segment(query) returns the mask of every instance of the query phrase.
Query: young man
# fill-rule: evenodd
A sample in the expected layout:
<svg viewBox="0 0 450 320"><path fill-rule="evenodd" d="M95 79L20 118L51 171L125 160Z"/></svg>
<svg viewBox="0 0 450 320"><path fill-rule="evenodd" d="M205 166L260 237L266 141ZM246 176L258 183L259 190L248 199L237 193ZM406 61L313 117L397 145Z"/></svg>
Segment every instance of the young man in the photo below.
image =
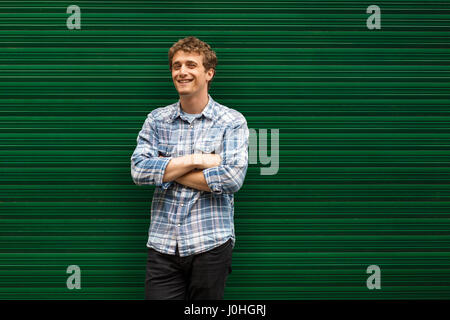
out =
<svg viewBox="0 0 450 320"><path fill-rule="evenodd" d="M248 130L246 120L242 114L213 100L207 91L215 73L217 58L209 45L194 37L188 37L177 42L169 49L169 64L174 85L179 95L179 101L166 107L155 109L149 114L137 139L137 146L131 158L131 174L136 185L156 185L151 207L151 220L147 245L148 253L145 284L146 290L146 299L179 299L186 300L223 299L226 280L231 271L232 251L235 242L234 221L234 195L242 186L248 166Z"/></svg>

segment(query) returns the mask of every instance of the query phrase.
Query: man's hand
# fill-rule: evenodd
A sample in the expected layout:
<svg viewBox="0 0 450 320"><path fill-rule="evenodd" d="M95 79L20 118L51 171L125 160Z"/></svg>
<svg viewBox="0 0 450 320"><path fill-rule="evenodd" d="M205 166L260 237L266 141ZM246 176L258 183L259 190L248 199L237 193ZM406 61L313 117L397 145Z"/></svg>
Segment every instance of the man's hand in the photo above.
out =
<svg viewBox="0 0 450 320"><path fill-rule="evenodd" d="M191 156L190 154L190 159L191 163L195 166L195 170L201 170L213 167L219 166L221 163L222 159L220 155L214 154L192 154ZM159 157L163 157L161 154ZM186 161L188 161L187 158Z"/></svg>
<svg viewBox="0 0 450 320"><path fill-rule="evenodd" d="M196 169L200 169L201 170L205 169L219 166L221 164L222 158L217 154L192 154L192 162Z"/></svg>

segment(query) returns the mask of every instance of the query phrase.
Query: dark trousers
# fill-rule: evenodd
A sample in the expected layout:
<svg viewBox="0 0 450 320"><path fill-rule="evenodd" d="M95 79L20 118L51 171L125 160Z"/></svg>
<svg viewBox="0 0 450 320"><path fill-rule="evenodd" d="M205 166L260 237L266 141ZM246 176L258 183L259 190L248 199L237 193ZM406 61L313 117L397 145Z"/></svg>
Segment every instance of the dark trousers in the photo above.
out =
<svg viewBox="0 0 450 320"><path fill-rule="evenodd" d="M162 254L153 249L148 248L148 253L145 284L146 300L219 300L223 299L225 284L228 276L231 272L232 254L232 244L231 239L225 243L209 251L194 255L184 257L180 257L177 249L175 255Z"/></svg>

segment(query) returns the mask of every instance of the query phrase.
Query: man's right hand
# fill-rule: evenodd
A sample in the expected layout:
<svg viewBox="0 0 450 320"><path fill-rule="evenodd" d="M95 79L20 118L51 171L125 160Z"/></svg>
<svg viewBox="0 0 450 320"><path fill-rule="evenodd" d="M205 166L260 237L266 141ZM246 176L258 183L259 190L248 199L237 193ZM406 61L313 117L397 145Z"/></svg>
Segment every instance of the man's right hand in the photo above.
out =
<svg viewBox="0 0 450 320"><path fill-rule="evenodd" d="M200 154L196 153L198 154L192 154L192 161L195 166L196 169L201 169L201 170L205 169L219 166L221 164L222 158L217 154Z"/></svg>

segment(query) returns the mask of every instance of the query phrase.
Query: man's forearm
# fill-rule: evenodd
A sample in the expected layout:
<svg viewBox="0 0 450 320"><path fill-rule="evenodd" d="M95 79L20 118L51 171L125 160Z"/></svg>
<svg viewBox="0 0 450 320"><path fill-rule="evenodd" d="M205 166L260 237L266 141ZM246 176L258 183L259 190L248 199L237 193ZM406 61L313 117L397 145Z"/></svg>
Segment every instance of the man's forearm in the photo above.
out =
<svg viewBox="0 0 450 320"><path fill-rule="evenodd" d="M191 171L196 168L195 164L192 160L192 156L188 155L171 159L166 168L163 178L163 182L173 181Z"/></svg>
<svg viewBox="0 0 450 320"><path fill-rule="evenodd" d="M175 180L176 182L186 186L192 188L203 191L211 192L211 190L208 185L206 181L202 170L193 170Z"/></svg>
<svg viewBox="0 0 450 320"><path fill-rule="evenodd" d="M199 169L202 170L208 168L214 167L220 165L222 159L219 155L213 154L193 154L174 158L172 158L166 167L163 178L162 182L167 182L176 180L182 176L185 175L195 169ZM182 181L186 182L181 184L189 183L188 179L195 179L190 183L200 187L195 189L202 188L199 190L209 191L209 187L207 185L203 174L201 175L197 175L186 177Z"/></svg>

